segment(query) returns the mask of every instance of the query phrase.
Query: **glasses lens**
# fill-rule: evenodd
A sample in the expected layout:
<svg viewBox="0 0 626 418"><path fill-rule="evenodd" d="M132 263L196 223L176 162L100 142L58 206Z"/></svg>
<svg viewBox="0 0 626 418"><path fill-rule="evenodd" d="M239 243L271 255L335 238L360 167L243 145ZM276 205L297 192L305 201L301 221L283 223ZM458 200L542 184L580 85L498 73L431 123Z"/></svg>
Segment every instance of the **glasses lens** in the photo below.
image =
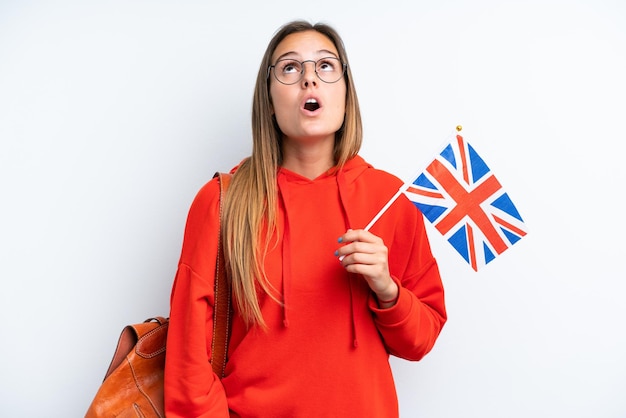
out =
<svg viewBox="0 0 626 418"><path fill-rule="evenodd" d="M302 75L302 63L298 61L289 59L285 59L277 61L274 67L275 76L281 83L288 84L294 84L299 81Z"/></svg>
<svg viewBox="0 0 626 418"><path fill-rule="evenodd" d="M274 66L274 73L277 80L284 84L294 84L301 80L304 73L303 67L306 62L314 63L311 61L302 62L291 59L283 59L276 62ZM327 83L333 83L339 80L343 75L344 71L344 67L340 60L334 57L323 58L315 62L315 71L318 77L323 81Z"/></svg>
<svg viewBox="0 0 626 418"><path fill-rule="evenodd" d="M342 77L343 73L343 66L340 60L336 58L332 57L322 58L316 62L316 72L319 78L323 81L329 83L333 83L337 81Z"/></svg>

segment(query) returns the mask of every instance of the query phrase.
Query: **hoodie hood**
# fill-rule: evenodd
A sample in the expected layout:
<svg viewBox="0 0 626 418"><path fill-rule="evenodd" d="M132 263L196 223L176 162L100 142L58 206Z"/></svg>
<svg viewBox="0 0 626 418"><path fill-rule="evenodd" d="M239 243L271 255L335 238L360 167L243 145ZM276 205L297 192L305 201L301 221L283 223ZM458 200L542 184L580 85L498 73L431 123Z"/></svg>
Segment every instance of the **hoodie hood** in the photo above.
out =
<svg viewBox="0 0 626 418"><path fill-rule="evenodd" d="M324 181L325 179L334 178L339 175L343 176L348 183L354 182L363 172L372 166L366 162L363 158L357 155L345 163L343 167L333 167L314 179L309 179L284 168L279 168L278 173L278 178L288 182L303 184Z"/></svg>

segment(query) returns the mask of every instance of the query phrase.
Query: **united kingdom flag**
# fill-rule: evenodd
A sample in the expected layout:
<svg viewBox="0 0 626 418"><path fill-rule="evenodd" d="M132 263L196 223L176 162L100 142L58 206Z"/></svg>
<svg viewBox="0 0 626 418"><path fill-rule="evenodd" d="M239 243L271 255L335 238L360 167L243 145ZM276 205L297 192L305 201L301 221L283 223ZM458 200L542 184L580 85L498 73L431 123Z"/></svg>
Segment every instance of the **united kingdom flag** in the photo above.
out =
<svg viewBox="0 0 626 418"><path fill-rule="evenodd" d="M471 145L464 140L462 136L456 134L456 139L447 144L443 150L407 188L404 193L420 210L424 215L470 265L476 271L490 262L527 234L526 225L509 196L483 160Z"/></svg>

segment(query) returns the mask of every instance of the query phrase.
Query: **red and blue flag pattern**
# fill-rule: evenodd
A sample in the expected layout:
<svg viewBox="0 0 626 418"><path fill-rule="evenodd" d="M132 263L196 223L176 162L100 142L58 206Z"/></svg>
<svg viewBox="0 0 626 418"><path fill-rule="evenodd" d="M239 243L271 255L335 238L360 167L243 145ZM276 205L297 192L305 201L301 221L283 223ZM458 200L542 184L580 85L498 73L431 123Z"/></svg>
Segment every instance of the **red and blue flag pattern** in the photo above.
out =
<svg viewBox="0 0 626 418"><path fill-rule="evenodd" d="M405 191L406 196L412 201L423 214L469 264L475 271L489 263L527 234L526 226L520 214L507 193L484 161L470 144L459 134L443 148L442 152L418 175Z"/></svg>

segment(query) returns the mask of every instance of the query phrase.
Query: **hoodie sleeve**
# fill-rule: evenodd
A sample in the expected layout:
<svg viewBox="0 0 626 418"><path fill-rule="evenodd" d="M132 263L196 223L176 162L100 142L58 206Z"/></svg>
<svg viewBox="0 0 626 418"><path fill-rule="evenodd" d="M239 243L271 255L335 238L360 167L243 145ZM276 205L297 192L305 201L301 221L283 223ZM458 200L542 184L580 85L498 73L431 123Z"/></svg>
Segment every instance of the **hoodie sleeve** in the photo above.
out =
<svg viewBox="0 0 626 418"><path fill-rule="evenodd" d="M213 179L200 190L190 209L185 230L182 252L171 295L170 320L166 352L165 377L164 391L166 415L170 417L229 417L225 392L220 380L213 372L210 362L213 324L214 288L214 276L217 253L219 221L219 184Z"/></svg>
<svg viewBox="0 0 626 418"><path fill-rule="evenodd" d="M420 360L431 350L447 318L445 307L443 286L436 261L432 255L425 229L423 218L407 200L403 206L406 212L395 218L400 220L396 226L389 250L389 261L392 277L399 287L399 299L393 307L380 310L374 297L370 297L369 306L373 314L378 329L390 354L409 360Z"/></svg>

